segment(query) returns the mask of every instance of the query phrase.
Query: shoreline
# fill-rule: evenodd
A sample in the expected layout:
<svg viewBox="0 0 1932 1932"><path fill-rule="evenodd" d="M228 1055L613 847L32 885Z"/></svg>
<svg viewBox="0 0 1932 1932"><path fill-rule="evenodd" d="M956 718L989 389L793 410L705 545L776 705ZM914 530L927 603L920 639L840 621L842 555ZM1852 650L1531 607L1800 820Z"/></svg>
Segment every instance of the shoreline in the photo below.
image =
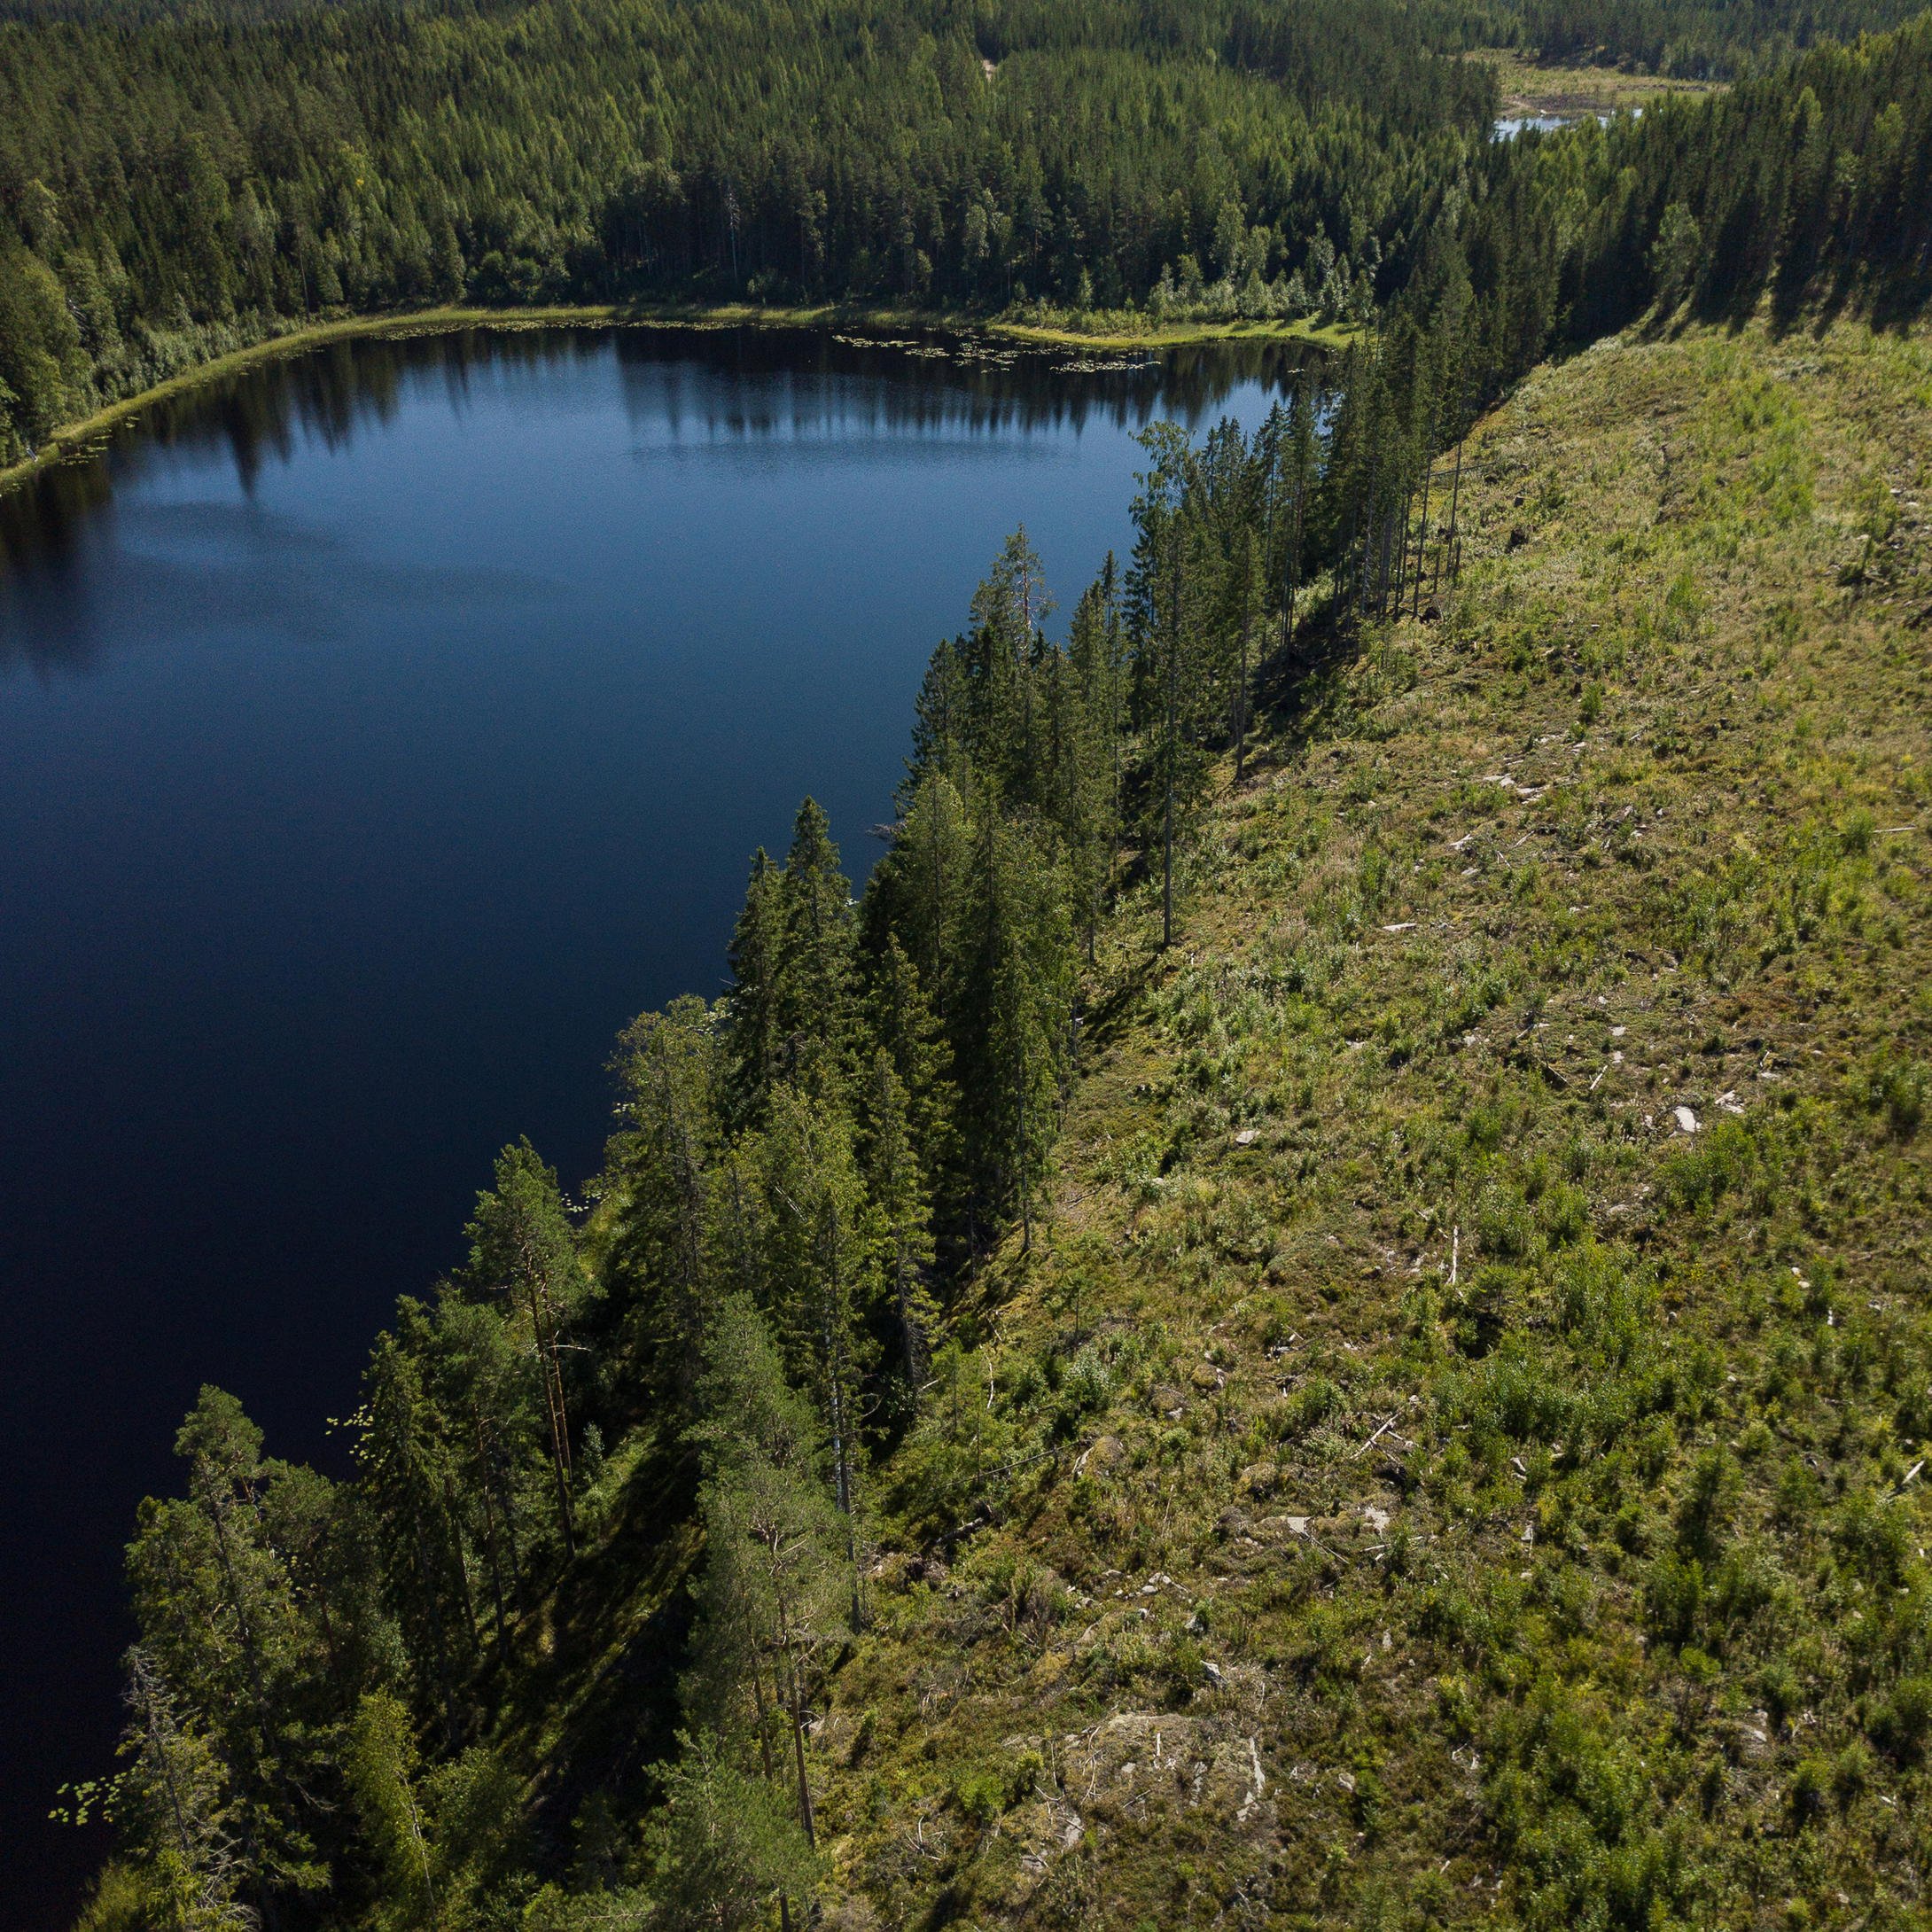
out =
<svg viewBox="0 0 1932 1932"><path fill-rule="evenodd" d="M1037 347L1075 347L1097 351L1153 350L1221 341L1301 341L1325 349L1346 346L1352 330L1308 322L1203 322L1150 326L1145 333L1104 332L996 320L954 311L828 303L790 308L744 303L556 305L516 308L449 306L340 317L293 328L202 363L53 431L35 455L0 471L0 495L43 471L94 454L100 441L155 404L264 362L344 340L449 332L466 329L515 330L560 327L759 328L919 327L972 331Z"/></svg>

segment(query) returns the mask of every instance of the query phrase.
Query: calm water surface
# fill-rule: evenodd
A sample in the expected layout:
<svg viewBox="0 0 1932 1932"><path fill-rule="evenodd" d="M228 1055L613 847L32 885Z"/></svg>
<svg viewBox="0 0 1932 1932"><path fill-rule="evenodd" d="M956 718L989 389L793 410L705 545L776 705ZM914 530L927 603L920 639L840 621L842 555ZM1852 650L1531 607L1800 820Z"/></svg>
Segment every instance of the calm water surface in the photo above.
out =
<svg viewBox="0 0 1932 1932"><path fill-rule="evenodd" d="M900 770L919 674L1007 532L1024 521L1065 608L1126 534L1138 429L1155 417L1256 424L1293 371L1281 351L1222 349L1110 367L945 341L869 347L817 336L543 331L349 345L254 373L152 416L95 459L0 501L0 1266L11 1363L0 1404L0 1894L10 1926L54 1923L98 1845L43 1823L55 1786L107 1768L123 1644L118 1557L140 1494L173 1482L171 1434L204 1379L237 1391L280 1454L333 1461L322 1419L351 1407L366 1346L393 1303L457 1259L461 1226L499 1144L526 1132L573 1186L593 1170L610 1114L604 1060L626 1019L682 992L714 993L752 847L783 845L799 799L816 795L859 873Z"/></svg>

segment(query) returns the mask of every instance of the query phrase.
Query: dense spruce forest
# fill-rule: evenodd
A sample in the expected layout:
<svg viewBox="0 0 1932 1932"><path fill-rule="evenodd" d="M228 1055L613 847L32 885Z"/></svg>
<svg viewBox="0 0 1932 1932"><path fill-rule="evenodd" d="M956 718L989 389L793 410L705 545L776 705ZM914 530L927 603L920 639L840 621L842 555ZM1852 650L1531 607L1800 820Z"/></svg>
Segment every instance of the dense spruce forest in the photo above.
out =
<svg viewBox="0 0 1932 1932"><path fill-rule="evenodd" d="M1227 304L1244 315L1320 310L1375 323L1254 435L1151 431L1131 555L1081 592L1056 643L1041 561L1017 532L927 672L890 845L858 893L811 802L782 858L753 857L724 997L643 1016L617 1045L618 1126L580 1203L527 1144L506 1148L475 1210L464 1266L398 1312L370 1358L347 1482L275 1461L235 1400L209 1388L180 1431L183 1493L144 1506L128 1558L136 1620L121 1768L72 1803L112 1815L122 1849L87 1914L90 1928L791 1926L822 1911L829 1865L814 1793L828 1683L873 1623L884 1547L953 1553L1018 1467L984 1350L1000 1319L978 1287L990 1256L1022 1269L1053 1216L1053 1146L1099 1024L1094 965L1118 893L1144 895L1165 958L1215 783L1241 777L1257 723L1400 620L1435 617L1461 558L1464 437L1478 413L1546 354L1630 325L1918 316L1932 286L1932 17L1852 48L1822 44L1709 96L1507 144L1489 140L1494 80L1459 51L1515 34L1652 58L1749 66L1730 8L985 7L591 4L66 12L0 27L0 401L16 455L64 418L286 319L432 300L881 297L916 303ZM1075 1299L1071 1345L1037 1367L1045 1461L1084 1444L1114 1384ZM1722 1458L1688 1539L1652 1577L1699 1630ZM1593 1925L1659 1924L1672 1879L1635 1854ZM1873 1712L1873 1736L1905 1760L1926 1731L1921 1675ZM1864 23L1869 9L1759 6L1750 31L1773 40ZM985 1830L1021 1799L1006 1770L954 1795ZM1527 1827L1494 1840L1503 1868L1566 1857ZM1880 571L1881 502L1858 570ZM1007 1629L1035 1613L1011 1579Z"/></svg>
<svg viewBox="0 0 1932 1932"><path fill-rule="evenodd" d="M1032 304L1171 316L1369 318L1484 223L1485 208L1546 192L1550 164L1491 144L1494 73L1468 51L1502 41L1724 74L1787 43L1866 27L1905 11L1880 1L1549 8L1432 0L1422 8L1265 0L1165 9L1096 0L1061 8L1023 0L822 0L822 4L394 5L356 0L343 6L20 9L0 18L0 465L32 452L57 427L243 344L321 318L442 303L843 300L991 313ZM1653 183L1681 141L1706 138L1724 123L1621 132L1613 163ZM1858 162L1868 129L1835 124L1823 74L1821 140ZM1868 200L1874 183L1864 174L1827 191ZM1897 164L1907 168L1920 125L1898 129Z"/></svg>

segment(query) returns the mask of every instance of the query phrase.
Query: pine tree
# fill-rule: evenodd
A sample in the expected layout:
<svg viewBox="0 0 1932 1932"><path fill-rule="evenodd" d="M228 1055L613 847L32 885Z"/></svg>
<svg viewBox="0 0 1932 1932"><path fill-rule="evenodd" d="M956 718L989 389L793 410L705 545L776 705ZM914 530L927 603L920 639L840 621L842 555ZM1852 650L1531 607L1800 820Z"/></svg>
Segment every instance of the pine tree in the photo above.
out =
<svg viewBox="0 0 1932 1932"><path fill-rule="evenodd" d="M702 1729L694 1735L679 1733L679 1757L656 1769L663 1801L648 1823L645 1835L650 1923L668 1932L752 1932L767 1925L774 1899L779 1907L781 1932L793 1924L790 1900L810 1898L819 1880L819 1862L783 1795L769 1776L745 1772L719 1736Z"/></svg>

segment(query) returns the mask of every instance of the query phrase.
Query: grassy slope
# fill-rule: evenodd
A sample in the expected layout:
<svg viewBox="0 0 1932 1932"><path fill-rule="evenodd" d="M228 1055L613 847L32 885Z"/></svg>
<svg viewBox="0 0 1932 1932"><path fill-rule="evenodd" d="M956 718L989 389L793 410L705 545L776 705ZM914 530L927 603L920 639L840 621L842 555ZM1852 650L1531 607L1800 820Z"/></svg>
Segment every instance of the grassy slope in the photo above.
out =
<svg viewBox="0 0 1932 1932"><path fill-rule="evenodd" d="M1932 1007L1926 824L1932 541L1915 501L1932 489L1932 347L1840 326L1823 337L1613 343L1534 377L1473 440L1464 476L1469 567L1442 622L1406 622L1326 682L1213 808L1178 949L1161 960L1145 896L1116 921L1063 1147L1056 1221L1027 1260L1009 1249L983 1283L985 1347L927 1443L883 1468L874 1626L838 1671L815 1740L823 1823L846 1895L832 1924L1436 1923L1482 1917L1640 1925L1665 1907L1729 1924L1884 1925L1926 1908L1929 1484L1907 1476L1932 1436L1932 1340L1925 1281L1932 1119L1919 1126ZM933 1468L978 1454L985 1472L935 1502ZM1884 534L1866 582L1842 582L1865 522Z"/></svg>

